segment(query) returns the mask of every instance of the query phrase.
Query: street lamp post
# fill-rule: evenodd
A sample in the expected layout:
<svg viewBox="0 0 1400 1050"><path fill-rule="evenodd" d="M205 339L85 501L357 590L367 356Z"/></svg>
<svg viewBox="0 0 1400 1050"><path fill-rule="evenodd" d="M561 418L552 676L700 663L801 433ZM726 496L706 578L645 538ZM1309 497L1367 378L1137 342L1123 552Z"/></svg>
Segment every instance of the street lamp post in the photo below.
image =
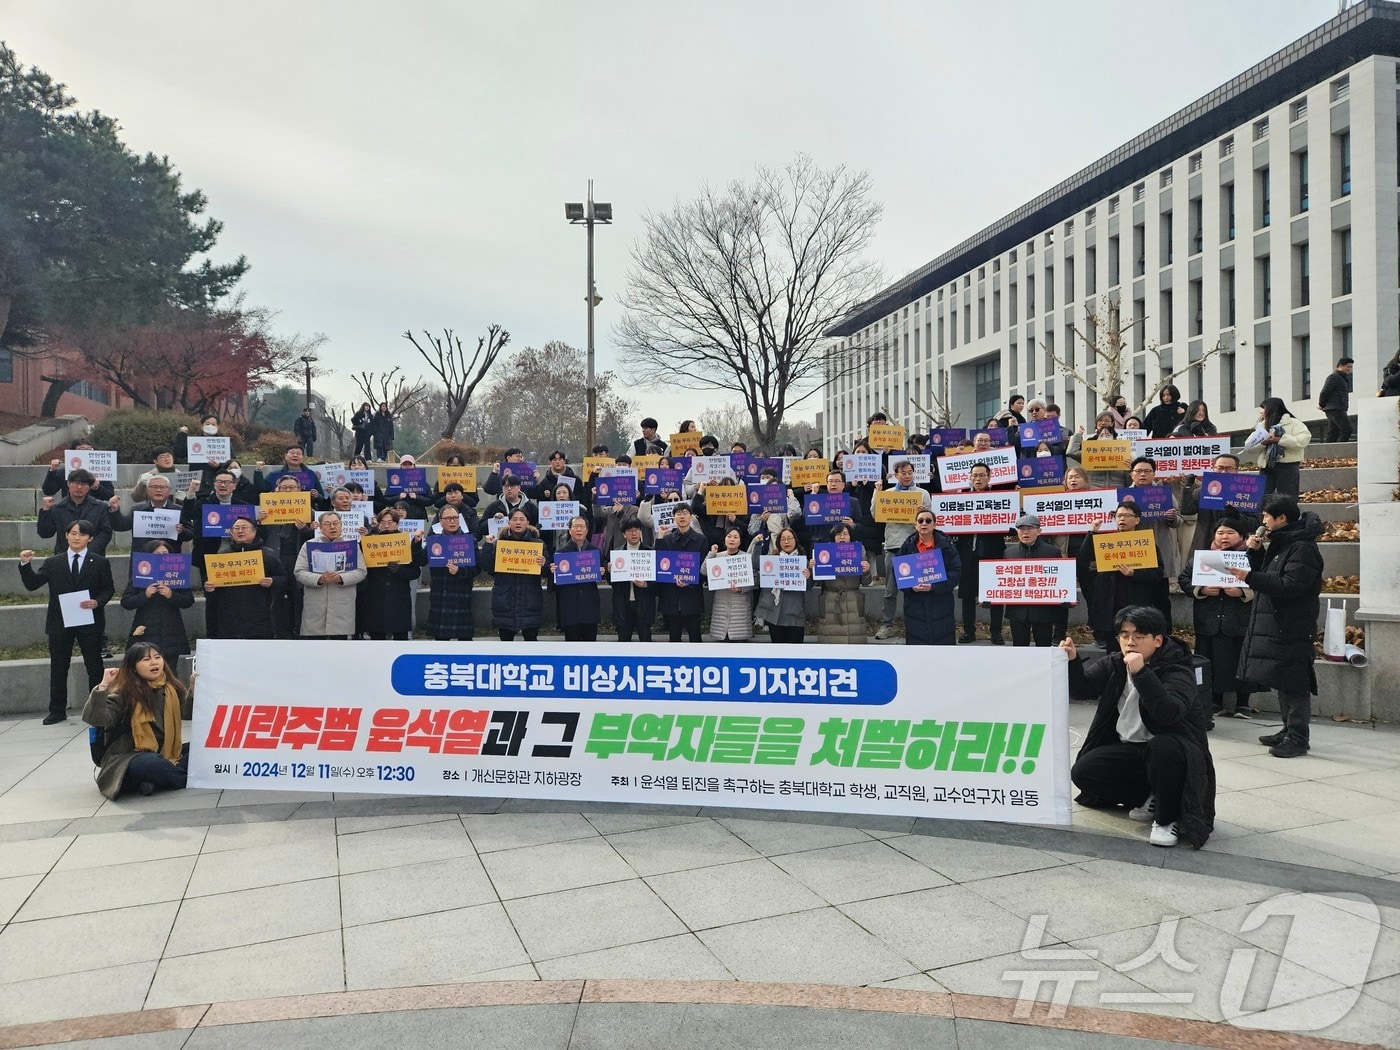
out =
<svg viewBox="0 0 1400 1050"><path fill-rule="evenodd" d="M566 219L571 224L584 224L587 231L587 279L586 292L587 314L587 350L586 354L587 388L587 400L586 453L591 451L596 441L597 414L596 397L594 323L594 310L602 300L597 294L594 276L594 224L611 224L613 220L612 204L593 201L593 182L589 180L586 206L582 203L566 203Z"/></svg>
<svg viewBox="0 0 1400 1050"><path fill-rule="evenodd" d="M313 407L311 383L311 365L317 359L311 355L305 355L300 358L304 364L305 372L305 383L306 403L305 407L309 408Z"/></svg>

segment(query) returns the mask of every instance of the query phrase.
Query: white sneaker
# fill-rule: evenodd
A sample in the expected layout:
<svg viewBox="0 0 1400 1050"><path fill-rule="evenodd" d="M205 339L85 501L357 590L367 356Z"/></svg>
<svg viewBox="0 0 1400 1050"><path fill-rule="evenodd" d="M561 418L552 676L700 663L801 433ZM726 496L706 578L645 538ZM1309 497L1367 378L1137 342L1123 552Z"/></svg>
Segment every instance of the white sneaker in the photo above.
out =
<svg viewBox="0 0 1400 1050"><path fill-rule="evenodd" d="M1153 820L1155 813L1155 794L1152 794L1141 804L1128 812L1128 817L1134 821L1145 822Z"/></svg>
<svg viewBox="0 0 1400 1050"><path fill-rule="evenodd" d="M1175 847L1179 839L1176 821L1164 826L1154 821L1150 830L1149 841L1151 845L1166 848Z"/></svg>
<svg viewBox="0 0 1400 1050"><path fill-rule="evenodd" d="M877 631L875 638L881 640L890 638L892 634L892 628L888 625L882 625Z"/></svg>

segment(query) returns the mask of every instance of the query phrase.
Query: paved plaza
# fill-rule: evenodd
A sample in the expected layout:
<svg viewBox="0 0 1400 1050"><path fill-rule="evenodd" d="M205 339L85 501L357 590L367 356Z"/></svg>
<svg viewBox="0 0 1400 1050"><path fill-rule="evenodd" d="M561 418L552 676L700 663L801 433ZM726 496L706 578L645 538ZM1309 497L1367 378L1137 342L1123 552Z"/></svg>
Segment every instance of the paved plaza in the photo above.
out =
<svg viewBox="0 0 1400 1050"><path fill-rule="evenodd" d="M63 1044L152 1047L387 1045L391 1040L493 1046L1150 1046L1311 1046L1321 1039L1400 1046L1400 729L1322 722L1313 727L1313 756L1273 760L1254 739L1275 726L1265 719L1221 722L1211 736L1220 783L1216 833L1203 852L1149 848L1144 824L1076 807L1073 829L795 813L476 799L199 790L106 802L92 785L84 726L42 727L35 718L0 723L0 1047ZM1093 708L1070 705L1076 748ZM1258 1028L1308 1033L1264 1042Z"/></svg>

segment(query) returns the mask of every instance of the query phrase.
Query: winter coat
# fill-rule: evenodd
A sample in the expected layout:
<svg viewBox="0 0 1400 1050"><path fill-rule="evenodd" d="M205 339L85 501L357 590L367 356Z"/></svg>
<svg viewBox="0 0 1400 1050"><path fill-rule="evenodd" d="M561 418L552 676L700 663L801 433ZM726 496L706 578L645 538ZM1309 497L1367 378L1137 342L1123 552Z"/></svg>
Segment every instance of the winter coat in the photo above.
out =
<svg viewBox="0 0 1400 1050"><path fill-rule="evenodd" d="M1123 608L1139 605L1162 609L1161 588L1166 579L1161 568L1138 568L1130 577L1116 570L1101 573L1097 570L1093 542L1087 537L1079 552L1078 577L1088 605L1088 622L1093 631L1103 634L1112 633L1114 616ZM1168 599L1165 614L1170 624L1170 604Z"/></svg>
<svg viewBox="0 0 1400 1050"><path fill-rule="evenodd" d="M136 512L149 512L156 509L160 509L173 511L183 519L183 507L172 497L160 508L156 508L149 499L133 503L129 512L124 513L120 510L110 512L110 520L114 531L128 532L133 530ZM177 539L161 541L169 547L172 553L181 553L187 537L177 530ZM151 542L149 539L136 540L132 547L138 548Z"/></svg>
<svg viewBox="0 0 1400 1050"><path fill-rule="evenodd" d="M1172 432L1184 419L1187 405L1181 402L1174 401L1170 403L1159 403L1150 410L1143 421L1144 429L1148 431L1150 437L1155 439L1169 437Z"/></svg>
<svg viewBox="0 0 1400 1050"><path fill-rule="evenodd" d="M119 797L124 776L133 757L138 753L130 728L129 716L124 720L122 716L122 702L119 695L107 692L99 685L90 692L83 709L82 718L89 725L108 730L108 745L96 774L96 778L100 793L110 801ZM165 734L164 690L157 695L151 727L158 747L164 742ZM181 702L182 719L192 719L193 705L193 689L189 689Z"/></svg>
<svg viewBox="0 0 1400 1050"><path fill-rule="evenodd" d="M1256 595L1245 639L1238 672L1240 678L1278 689L1298 691L1307 683L1312 694L1318 692L1313 668L1314 644L1324 563L1316 541L1322 530L1322 522L1316 514L1304 511L1299 519L1272 533L1266 547L1249 551L1251 569L1245 581Z"/></svg>
<svg viewBox="0 0 1400 1050"><path fill-rule="evenodd" d="M945 534L935 531L934 535L937 549L942 552L947 581L933 585L930 591L903 590L906 644L956 645L955 606L954 593L961 576L961 563L956 547ZM903 555L916 553L918 549L918 537L916 533L907 538L897 553Z"/></svg>
<svg viewBox="0 0 1400 1050"><path fill-rule="evenodd" d="M395 427L392 413L385 411L377 411L372 418L370 425L370 432L375 442L382 444L386 448L392 447L395 437Z"/></svg>
<svg viewBox="0 0 1400 1050"><path fill-rule="evenodd" d="M1332 410L1346 412L1349 407L1349 400L1352 387L1351 376L1334 369L1324 382L1318 400L1319 407L1325 411Z"/></svg>
<svg viewBox="0 0 1400 1050"><path fill-rule="evenodd" d="M1280 421L1283 431L1278 442L1280 448L1277 463L1301 463L1305 455L1305 450L1311 439L1311 433L1307 426L1290 414L1285 414ZM1242 464L1258 463L1262 468L1266 463L1269 446L1261 441L1268 433L1261 422L1246 440L1240 459Z"/></svg>
<svg viewBox="0 0 1400 1050"><path fill-rule="evenodd" d="M1224 594L1206 595L1206 588L1191 586L1194 565L1183 569L1178 578L1178 584L1182 592L1193 597L1193 628L1198 636L1223 636L1241 638L1246 635L1255 596L1253 590L1243 589L1241 597L1234 597Z"/></svg>
<svg viewBox="0 0 1400 1050"><path fill-rule="evenodd" d="M90 493L81 504L76 504L67 496L56 501L51 508L39 510L37 517L37 534L42 539L54 538L54 554L66 552L68 548L66 536L68 529L79 520L86 520L94 526L96 534L90 541L88 551L103 556L113 536L109 505L98 500Z"/></svg>
<svg viewBox="0 0 1400 1050"><path fill-rule="evenodd" d="M531 526L538 529L538 504L528 496L522 495L521 499L513 505L507 503L503 497L493 500L481 513L475 532L478 538L486 538L489 534L488 522L498 514L503 515L507 520L514 509L523 509Z"/></svg>
<svg viewBox="0 0 1400 1050"><path fill-rule="evenodd" d="M1007 535L1003 533L983 533L979 534L964 534L957 536L955 543L962 567L962 578L958 597L976 599L980 593L979 579L980 573L979 564L981 560L998 560L1004 558L1007 545Z"/></svg>
<svg viewBox="0 0 1400 1050"><path fill-rule="evenodd" d="M1386 367L1378 396L1384 397L1395 396L1400 396L1400 363Z"/></svg>
<svg viewBox="0 0 1400 1050"><path fill-rule="evenodd" d="M679 588L674 584L661 584L657 586L658 607L663 615L703 615L706 583L702 574L699 584ZM654 543L657 551L685 551L705 555L708 551L708 545L703 537L692 528L683 532L675 529Z"/></svg>
<svg viewBox="0 0 1400 1050"><path fill-rule="evenodd" d="M1213 832L1216 787L1215 772L1206 734L1208 715L1200 706L1192 657L1184 644L1168 636L1149 662L1133 679L1139 695L1139 708L1144 727L1154 736L1169 735L1180 737L1188 763L1177 825L1180 837L1198 850ZM1117 731L1118 705L1128 678L1122 654L1116 652L1089 662L1081 658L1069 662L1069 686L1071 699L1098 699L1097 711L1077 757L1081 758L1099 747L1122 743Z"/></svg>
<svg viewBox="0 0 1400 1050"><path fill-rule="evenodd" d="M474 633L474 613L472 601L475 581L480 571L475 567L459 567L455 575L445 567L434 567L429 570L431 579L427 629L434 638L472 637Z"/></svg>
<svg viewBox="0 0 1400 1050"><path fill-rule="evenodd" d="M193 607L194 593L189 589L172 589L170 599L158 593L148 596L145 587L128 583L121 599L121 607L135 611L127 641L128 647L137 642L149 642L156 645L173 667L177 657L191 652L181 610Z"/></svg>
<svg viewBox="0 0 1400 1050"><path fill-rule="evenodd" d="M480 547L478 560L480 569L493 575L491 595L492 625L500 629L517 630L537 629L543 621L543 595L542 582L539 576L514 573L495 573L496 544L484 542ZM539 539L538 533L532 530L519 537L514 537L504 530L499 536L534 541Z"/></svg>
<svg viewBox="0 0 1400 1050"><path fill-rule="evenodd" d="M414 539L411 545L411 561L406 564L396 564L368 569L365 577L357 588L357 633L361 631L377 635L412 634L412 597L411 582L421 576L422 568L426 563L426 554L419 540Z"/></svg>
<svg viewBox="0 0 1400 1050"><path fill-rule="evenodd" d="M326 585L321 584L320 574L310 570L308 548L303 545L295 557L294 570L295 581L304 589L300 629L301 636L318 637L329 636L346 638L356 631L356 603L358 587L366 578L367 570L363 567L344 570L340 573L342 583Z"/></svg>
<svg viewBox="0 0 1400 1050"><path fill-rule="evenodd" d="M223 553L261 550L264 564L264 575L274 581L268 588L259 584L221 587L206 593L206 606L215 606L213 619L217 626L217 637L224 639L270 639L274 637L272 604L281 586L285 584L286 570L273 549L254 545L235 549L231 544Z"/></svg>
<svg viewBox="0 0 1400 1050"><path fill-rule="evenodd" d="M784 590L775 592L775 588L760 588L755 615L766 623L783 627L803 627L806 623L806 608L807 590L798 591ZM754 578L757 584L760 576L759 566L763 553L757 547L752 554ZM807 582L810 589L810 577Z"/></svg>
<svg viewBox="0 0 1400 1050"><path fill-rule="evenodd" d="M820 582L822 592L823 610L816 634L820 643L841 644L864 644L868 642L867 626L864 614L860 588L870 582L872 575L871 570L866 570L860 577L846 576Z"/></svg>
<svg viewBox="0 0 1400 1050"><path fill-rule="evenodd" d="M371 433L374 413L362 409L354 414L351 420L351 426L354 433L357 437L369 435Z"/></svg>
<svg viewBox="0 0 1400 1050"><path fill-rule="evenodd" d="M62 635L65 629L59 595L86 590L98 605L93 610L94 624L76 628L80 632L94 632L105 638L105 605L114 597L114 585L110 564L104 557L92 553L90 546L82 561L79 576L75 579L71 569L72 555L65 546L65 551L42 560L35 559L28 564L19 563L19 573L26 590L35 591L48 584L49 600L46 614L45 633L51 635Z"/></svg>
<svg viewBox="0 0 1400 1050"><path fill-rule="evenodd" d="M1064 614L1065 605L1025 604L1005 604L1005 617L1009 622L1054 623ZM1035 560L1058 559L1063 558L1058 545L1041 535L1033 544L1027 546L1016 540L1006 544L1003 558L1010 560ZM968 579L965 568L964 582Z"/></svg>
<svg viewBox="0 0 1400 1050"><path fill-rule="evenodd" d="M56 496L61 493L65 498L69 496L67 482L62 466L47 471L41 486L41 495ZM111 499L115 492L113 484L106 480L98 482L89 489L88 498L105 503Z"/></svg>
<svg viewBox="0 0 1400 1050"><path fill-rule="evenodd" d="M727 588L711 591L710 632L713 640L748 641L753 637L754 611L750 595L754 588L750 586L734 590ZM707 587L708 567L712 559L731 556L721 554L706 554L701 567L701 587ZM743 558L751 556L741 550L735 557Z"/></svg>
<svg viewBox="0 0 1400 1050"><path fill-rule="evenodd" d="M317 429L313 418L304 415L297 417L293 425L293 433L300 441L314 443L317 437Z"/></svg>
<svg viewBox="0 0 1400 1050"><path fill-rule="evenodd" d="M601 607L598 583L580 583L555 586L551 573L547 578L548 587L556 592L556 623L560 628L579 625L596 625L601 622ZM580 545L566 538L556 549L556 553L567 553L583 551L599 551L598 547L586 540Z"/></svg>

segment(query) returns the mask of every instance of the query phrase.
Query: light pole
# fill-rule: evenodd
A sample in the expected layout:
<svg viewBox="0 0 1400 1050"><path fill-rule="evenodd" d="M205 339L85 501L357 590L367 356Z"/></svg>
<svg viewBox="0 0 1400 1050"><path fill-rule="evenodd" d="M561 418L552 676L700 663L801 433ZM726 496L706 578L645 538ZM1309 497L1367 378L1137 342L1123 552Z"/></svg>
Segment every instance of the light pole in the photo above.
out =
<svg viewBox="0 0 1400 1050"><path fill-rule="evenodd" d="M300 358L304 364L305 374L306 408L313 408L311 382L311 364L317 360L313 355L305 355Z"/></svg>
<svg viewBox="0 0 1400 1050"><path fill-rule="evenodd" d="M586 292L587 314L587 352L586 356L587 398L586 454L590 452L596 442L596 427L597 423L595 365L594 322L594 309L603 300L597 295L594 277L594 224L611 224L613 220L612 204L593 201L593 182L589 180L586 206L582 203L566 203L566 219L571 224L585 224L587 232L587 279Z"/></svg>

